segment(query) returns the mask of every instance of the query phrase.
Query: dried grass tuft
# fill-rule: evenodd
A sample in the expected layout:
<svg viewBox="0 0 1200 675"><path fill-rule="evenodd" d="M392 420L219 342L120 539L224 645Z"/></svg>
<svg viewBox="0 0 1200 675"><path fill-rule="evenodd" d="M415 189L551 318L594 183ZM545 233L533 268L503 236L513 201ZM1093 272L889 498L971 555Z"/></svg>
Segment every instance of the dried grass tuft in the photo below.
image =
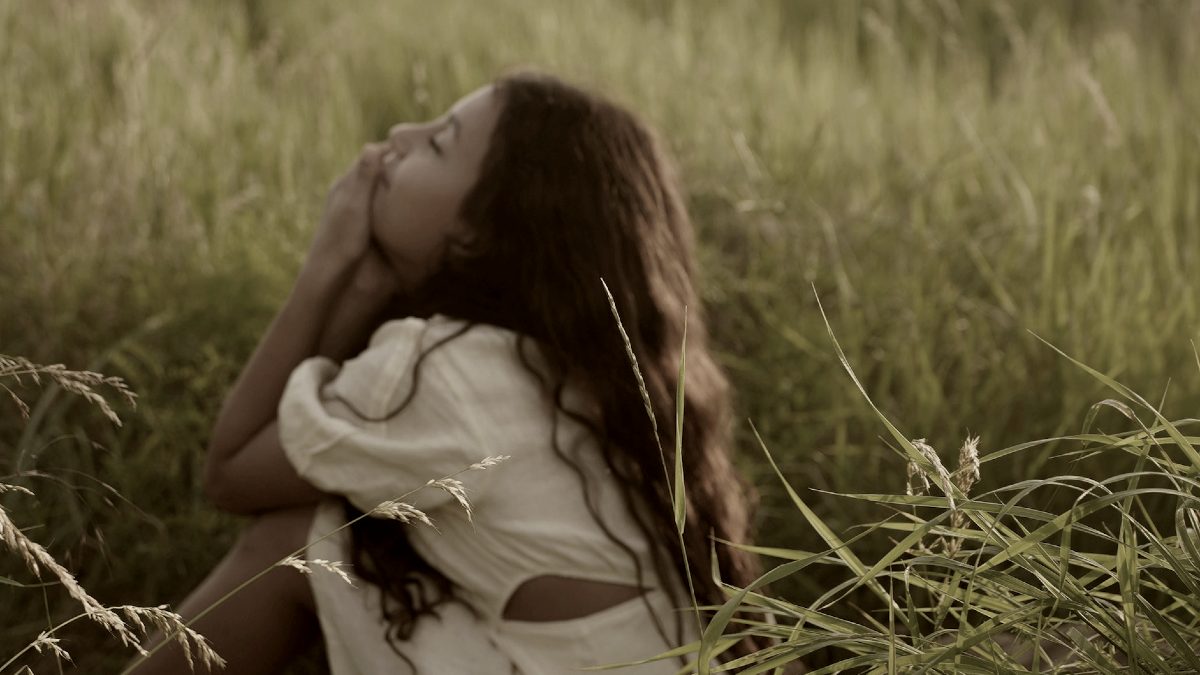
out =
<svg viewBox="0 0 1200 675"><path fill-rule="evenodd" d="M59 645L60 639L53 637L46 631L42 631L31 645L34 650L41 654L46 649L58 657L68 661L72 661L70 654L63 648Z"/></svg>
<svg viewBox="0 0 1200 675"><path fill-rule="evenodd" d="M121 426L121 420L103 396L95 390L101 387L108 387L114 390L132 406L136 407L136 394L130 390L122 377L107 376L91 371L77 371L66 368L63 364L43 365L36 364L22 357L0 354L0 378L12 378L22 385L27 377L35 384L41 385L43 378L48 378L67 391L80 396L100 409L102 413L116 425ZM28 404L10 387L0 381L0 386L14 402L23 417L28 418L30 411Z"/></svg>
<svg viewBox="0 0 1200 675"><path fill-rule="evenodd" d="M442 478L428 481L426 485L439 488L451 495L459 504L463 509L468 519L471 520L472 516L471 504L467 498L464 485L461 481L454 478Z"/></svg>
<svg viewBox="0 0 1200 675"><path fill-rule="evenodd" d="M290 555L275 564L275 566L292 568L304 574L311 574L313 565L333 573L350 586L356 586L343 567L346 563L339 561L331 561L323 559L302 559L295 555Z"/></svg>
<svg viewBox="0 0 1200 675"><path fill-rule="evenodd" d="M925 460L929 462L934 470L936 475L932 477L949 501L951 508L955 508L954 496L951 487L953 480L950 474L941 461L939 456L934 448L922 438L911 440L912 444ZM919 473L925 473L917 467ZM910 466L910 476L913 471Z"/></svg>
<svg viewBox="0 0 1200 675"><path fill-rule="evenodd" d="M79 584L71 573L54 559L44 547L27 537L13 522L4 508L0 505L0 542L9 550L17 554L32 573L41 580L44 570L50 572L70 595L82 605L86 616L120 637L125 644L136 644L135 638L116 613L104 606L94 598Z"/></svg>
<svg viewBox="0 0 1200 675"><path fill-rule="evenodd" d="M493 467L506 460L510 459L511 455L499 455L486 457L478 463L473 464L468 467L469 470L481 470Z"/></svg>
<svg viewBox="0 0 1200 675"><path fill-rule="evenodd" d="M165 605L154 607L145 607L129 605L122 605L114 608L126 617L129 622L135 625L142 634L146 634L149 628L155 628L180 644L190 669L194 671L196 658L211 672L215 667L223 669L226 664L225 660L213 649L205 637L191 628L185 620L178 614L169 610ZM150 654L137 643L136 648L142 656Z"/></svg>
<svg viewBox="0 0 1200 675"><path fill-rule="evenodd" d="M407 503L396 500L382 502L370 512L369 516L393 519L406 524L415 520L434 528L433 523L424 512Z"/></svg>

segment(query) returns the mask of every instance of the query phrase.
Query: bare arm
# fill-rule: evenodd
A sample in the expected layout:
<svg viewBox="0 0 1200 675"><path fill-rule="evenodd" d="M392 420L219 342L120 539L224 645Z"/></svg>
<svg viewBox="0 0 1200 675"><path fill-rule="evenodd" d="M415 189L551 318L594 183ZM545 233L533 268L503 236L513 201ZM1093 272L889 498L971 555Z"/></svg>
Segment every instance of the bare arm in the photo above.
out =
<svg viewBox="0 0 1200 675"><path fill-rule="evenodd" d="M372 334L385 318L385 310L394 310L394 300L400 288L398 278L385 258L379 251L372 247L358 266L352 279L346 286L334 307L319 341L317 353L340 363L358 354L365 349Z"/></svg>
<svg viewBox="0 0 1200 675"><path fill-rule="evenodd" d="M211 433L205 469L205 489L211 500L221 509L246 513L316 501L322 494L297 475L280 448L275 416L281 396L292 370L307 358L322 353L339 360L352 354L345 354L371 317L372 306L376 317L386 298L367 292L360 278L364 267L370 267L368 205L379 163L378 149L368 148L355 166L332 189L324 217L309 254L292 291L227 396Z"/></svg>

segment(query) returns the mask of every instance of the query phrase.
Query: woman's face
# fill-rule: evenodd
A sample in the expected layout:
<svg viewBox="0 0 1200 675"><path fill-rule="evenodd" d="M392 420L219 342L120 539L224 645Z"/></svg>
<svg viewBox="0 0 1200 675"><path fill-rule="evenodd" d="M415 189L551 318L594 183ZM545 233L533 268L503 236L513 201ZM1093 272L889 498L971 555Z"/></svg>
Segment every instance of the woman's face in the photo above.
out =
<svg viewBox="0 0 1200 675"><path fill-rule="evenodd" d="M434 270L450 237L469 235L458 215L465 197L477 181L502 104L493 86L488 84L456 102L445 115L431 122L418 124L402 123L391 128L387 141L383 143L383 167L371 198L372 234L406 288L414 288Z"/></svg>

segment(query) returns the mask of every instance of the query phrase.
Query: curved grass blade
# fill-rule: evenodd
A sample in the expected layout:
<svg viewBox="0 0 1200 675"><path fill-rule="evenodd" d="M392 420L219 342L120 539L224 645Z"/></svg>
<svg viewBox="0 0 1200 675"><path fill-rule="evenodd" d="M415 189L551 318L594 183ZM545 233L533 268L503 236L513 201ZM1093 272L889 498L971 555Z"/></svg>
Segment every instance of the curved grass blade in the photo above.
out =
<svg viewBox="0 0 1200 675"><path fill-rule="evenodd" d="M684 307L684 322L677 381L676 416L673 508L676 527L679 532L683 533L686 523L686 495L683 471L683 448L682 444L685 402L685 383L687 328L687 308Z"/></svg>

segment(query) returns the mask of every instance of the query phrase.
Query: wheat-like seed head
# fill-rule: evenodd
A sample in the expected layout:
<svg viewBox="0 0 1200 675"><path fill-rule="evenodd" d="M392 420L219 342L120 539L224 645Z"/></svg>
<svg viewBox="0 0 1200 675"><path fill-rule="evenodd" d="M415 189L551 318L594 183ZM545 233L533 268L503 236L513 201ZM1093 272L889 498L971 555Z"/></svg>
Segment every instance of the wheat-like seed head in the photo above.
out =
<svg viewBox="0 0 1200 675"><path fill-rule="evenodd" d="M59 645L60 639L52 637L47 631L42 631L30 646L40 654L44 650L48 650L57 656L70 662L73 661L69 653Z"/></svg>
<svg viewBox="0 0 1200 675"><path fill-rule="evenodd" d="M304 574L311 574L312 570L311 565L315 565L334 574L350 586L355 586L353 581L342 567L346 564L340 561L331 561L323 559L317 559L305 560L293 555L290 555L275 564L276 566L293 568Z"/></svg>
<svg viewBox="0 0 1200 675"><path fill-rule="evenodd" d="M967 496L975 483L981 477L978 451L979 437L968 437L960 449L957 468L953 475L954 484ZM955 529L961 528L967 524L968 520L961 510L955 509L951 514L951 527ZM957 552L961 545L961 538L957 538L946 544L947 553L951 555Z"/></svg>
<svg viewBox="0 0 1200 675"><path fill-rule="evenodd" d="M929 493L931 486L924 473L916 462L908 461L906 467L906 496L924 495ZM919 485L914 482L914 478L919 479L920 483Z"/></svg>
<svg viewBox="0 0 1200 675"><path fill-rule="evenodd" d="M310 563L324 569L329 572L334 574L347 584L353 587L355 584L351 578L343 568L345 563L338 561L332 561L321 559L312 559Z"/></svg>
<svg viewBox="0 0 1200 675"><path fill-rule="evenodd" d="M0 378L8 377L14 379L19 383L23 383L23 377L27 377L37 384L41 384L43 376L48 377L65 390L80 396L100 408L101 412L116 425L121 426L121 420L104 397L94 390L103 385L112 388L132 406L136 406L136 394L130 390L122 378L102 375L91 371L77 371L68 369L62 364L40 365L18 356L9 356L0 354ZM23 417L29 417L29 406L7 385L0 384L3 389L16 404Z"/></svg>
<svg viewBox="0 0 1200 675"><path fill-rule="evenodd" d="M978 448L980 437L968 437L960 449L958 460L958 467L954 473L954 483L965 495L969 494L972 487L981 478Z"/></svg>
<svg viewBox="0 0 1200 675"><path fill-rule="evenodd" d="M951 509L955 508L954 497L951 488L953 482L950 474L941 461L935 449L931 446L923 439L913 439L911 443L918 451L933 467L936 473L935 480L946 496L949 501Z"/></svg>
<svg viewBox="0 0 1200 675"><path fill-rule="evenodd" d="M456 478L446 478L427 481L427 485L440 488L454 497L465 512L469 522L472 517L472 511L470 503L466 496L464 484Z"/></svg>
<svg viewBox="0 0 1200 675"><path fill-rule="evenodd" d="M308 566L306 561L294 555L289 555L275 564L275 566L284 567L289 567L295 569L300 572L306 574L311 574L311 570Z"/></svg>
<svg viewBox="0 0 1200 675"><path fill-rule="evenodd" d="M117 615L94 598L79 584L71 573L54 559L44 547L25 536L10 518L6 510L0 507L0 543L20 557L28 569L40 579L44 568L53 574L70 596L80 602L87 616L118 636L126 644L136 644L136 639Z"/></svg>
<svg viewBox="0 0 1200 675"><path fill-rule="evenodd" d="M407 524L414 519L434 528L433 523L424 512L406 503L396 500L392 500L381 503L370 512L371 516L397 520Z"/></svg>
<svg viewBox="0 0 1200 675"><path fill-rule="evenodd" d="M0 483L0 494L7 492L19 492L30 496L34 496L34 493L28 489L22 486L12 484Z"/></svg>
<svg viewBox="0 0 1200 675"><path fill-rule="evenodd" d="M511 458L511 455L499 455L486 457L479 462L468 466L469 470L480 470L489 468L495 466L500 463Z"/></svg>
<svg viewBox="0 0 1200 675"><path fill-rule="evenodd" d="M194 670L196 657L211 672L215 667L224 669L226 661L213 649L205 637L187 625L180 615L167 609L166 605L155 607L144 607L129 605L124 605L113 608L120 612L144 634L147 632L147 625L159 629L164 635L173 637L181 646L190 669ZM134 647L144 656L149 653L136 642Z"/></svg>
<svg viewBox="0 0 1200 675"><path fill-rule="evenodd" d="M84 616L102 626L118 637L124 645L134 647L140 654L146 654L130 624L136 627L140 633L145 634L148 623L176 639L183 647L189 666L194 664L194 656L198 655L202 663L210 667L214 665L224 666L224 660L213 650L204 637L187 626L179 615L162 607L142 607L127 605L111 608L103 605L89 594L76 580L72 574L63 567L39 544L29 539L15 526L4 509L0 506L0 542L20 556L30 571L40 578L43 568L52 573L67 592L83 606ZM48 649L70 661L70 655L58 645L58 639L44 632L30 645L37 651Z"/></svg>

